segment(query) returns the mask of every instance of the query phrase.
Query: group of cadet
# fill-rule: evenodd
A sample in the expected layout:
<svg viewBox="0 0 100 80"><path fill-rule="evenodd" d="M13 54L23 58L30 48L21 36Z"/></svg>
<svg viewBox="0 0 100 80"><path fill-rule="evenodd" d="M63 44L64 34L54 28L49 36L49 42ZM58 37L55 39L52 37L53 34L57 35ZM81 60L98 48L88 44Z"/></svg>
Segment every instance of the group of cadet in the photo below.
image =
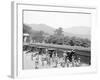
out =
<svg viewBox="0 0 100 80"><path fill-rule="evenodd" d="M55 49L49 49L43 48L39 48L36 50L33 49L35 48L31 48L31 50L28 50L26 53L26 54L31 52L31 60L32 60L34 64L33 68L37 69L42 68L52 68L53 67L54 68L59 67L57 68L62 67L79 67L80 65L80 58L77 54L75 50L62 50L62 52L60 54L63 56L59 56L58 51Z"/></svg>

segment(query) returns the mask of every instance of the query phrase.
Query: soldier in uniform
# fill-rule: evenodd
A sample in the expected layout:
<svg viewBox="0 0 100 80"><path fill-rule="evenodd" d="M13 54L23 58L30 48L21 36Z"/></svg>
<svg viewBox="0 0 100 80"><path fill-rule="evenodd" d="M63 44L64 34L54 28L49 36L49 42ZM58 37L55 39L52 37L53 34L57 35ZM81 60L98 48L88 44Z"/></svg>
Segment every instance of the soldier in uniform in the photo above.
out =
<svg viewBox="0 0 100 80"><path fill-rule="evenodd" d="M38 69L39 68L38 63L39 65L39 54L38 53L34 54L36 55L35 58L35 69Z"/></svg>

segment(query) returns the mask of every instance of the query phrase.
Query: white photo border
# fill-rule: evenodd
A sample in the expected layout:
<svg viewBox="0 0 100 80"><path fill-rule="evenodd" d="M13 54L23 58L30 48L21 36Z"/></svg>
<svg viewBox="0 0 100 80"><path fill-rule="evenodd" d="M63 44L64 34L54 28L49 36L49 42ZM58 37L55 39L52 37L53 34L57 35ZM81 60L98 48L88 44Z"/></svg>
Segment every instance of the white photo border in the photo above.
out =
<svg viewBox="0 0 100 80"><path fill-rule="evenodd" d="M33 4L29 4L21 3L13 2L12 5L13 8L12 9L13 18L12 19L12 35L13 33L12 38L13 38L12 41L13 45L12 46L12 52L11 56L12 60L12 69L11 74L13 78L17 78L20 77L18 78L29 77L37 77L44 76L59 75L63 75L75 73L87 73L96 72L97 70L97 66L96 55L97 53L94 46L95 46L95 39L94 41L95 33L94 35L96 28L95 30L96 26L96 8L86 7L79 7L67 6L63 6L49 5L45 5ZM62 12L82 13L91 14L92 16L92 26L91 30L92 28L91 35L92 35L91 42L92 42L91 45L91 65L88 67L81 67L69 68L53 69L47 69L31 70L22 70L22 44L23 44L22 40L23 36L22 38L23 32L23 10L36 10L34 11L41 10L47 11Z"/></svg>

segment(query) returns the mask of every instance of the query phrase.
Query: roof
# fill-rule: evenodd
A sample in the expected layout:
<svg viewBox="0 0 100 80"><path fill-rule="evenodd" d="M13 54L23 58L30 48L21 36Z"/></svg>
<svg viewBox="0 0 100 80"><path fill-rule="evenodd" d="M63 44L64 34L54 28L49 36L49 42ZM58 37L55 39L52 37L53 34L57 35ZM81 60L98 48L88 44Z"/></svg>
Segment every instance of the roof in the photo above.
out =
<svg viewBox="0 0 100 80"><path fill-rule="evenodd" d="M27 33L24 33L23 36L31 36Z"/></svg>

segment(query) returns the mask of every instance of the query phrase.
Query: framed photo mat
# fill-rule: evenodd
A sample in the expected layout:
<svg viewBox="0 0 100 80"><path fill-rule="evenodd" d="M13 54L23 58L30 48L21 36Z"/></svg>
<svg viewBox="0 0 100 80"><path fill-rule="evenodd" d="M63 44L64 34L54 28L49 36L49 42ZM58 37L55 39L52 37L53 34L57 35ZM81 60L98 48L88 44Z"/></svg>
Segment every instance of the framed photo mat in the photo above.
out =
<svg viewBox="0 0 100 80"><path fill-rule="evenodd" d="M11 22L12 28L11 26L12 30L11 29L12 33L12 46L11 59L12 57L11 62L11 75L13 78L30 77L48 76L55 75L63 75L75 73L89 73L96 72L97 69L96 56L97 53L94 46L96 46L95 43L94 36L96 35L92 33L96 32L95 31L96 25L96 8L92 7L82 7L68 6L70 5L66 6L52 5L35 4L31 4L16 2L12 2L11 7L12 10L11 11L12 18ZM80 67L70 68L54 69L56 68L52 69L47 69L31 70L23 70L22 67L23 66L22 59L22 52L23 36L22 38L23 34L23 12L26 10L38 11L51 12L60 12L67 13L65 12L76 13L91 14L92 16L91 37L92 35L91 40L91 66L87 67Z"/></svg>

